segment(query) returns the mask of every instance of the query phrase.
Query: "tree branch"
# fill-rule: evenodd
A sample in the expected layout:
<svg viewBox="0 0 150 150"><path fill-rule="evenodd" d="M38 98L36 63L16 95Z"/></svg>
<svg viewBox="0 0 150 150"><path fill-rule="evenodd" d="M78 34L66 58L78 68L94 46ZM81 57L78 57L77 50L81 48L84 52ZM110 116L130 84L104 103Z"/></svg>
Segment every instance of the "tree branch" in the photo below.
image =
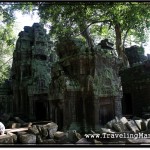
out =
<svg viewBox="0 0 150 150"><path fill-rule="evenodd" d="M79 33L80 34L75 35L75 37L80 35L86 31L91 25L98 23L109 23L107 22L111 23L113 21L109 20L104 20L102 21L94 21L92 22L88 25L87 26L84 30Z"/></svg>

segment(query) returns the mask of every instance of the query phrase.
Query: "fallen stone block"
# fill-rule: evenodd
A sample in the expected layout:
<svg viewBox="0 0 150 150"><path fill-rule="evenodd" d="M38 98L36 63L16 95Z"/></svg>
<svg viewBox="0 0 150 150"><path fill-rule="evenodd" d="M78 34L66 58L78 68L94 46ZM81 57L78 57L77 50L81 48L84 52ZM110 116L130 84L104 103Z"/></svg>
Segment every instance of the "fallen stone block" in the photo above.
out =
<svg viewBox="0 0 150 150"><path fill-rule="evenodd" d="M136 139L127 139L127 142L125 143L130 144L150 144L150 139L140 138Z"/></svg>
<svg viewBox="0 0 150 150"><path fill-rule="evenodd" d="M75 143L77 144L91 144L91 142L87 141L87 139L86 138L82 138Z"/></svg>
<svg viewBox="0 0 150 150"><path fill-rule="evenodd" d="M23 144L35 144L36 142L36 135L32 134L23 134L19 136L19 141Z"/></svg>
<svg viewBox="0 0 150 150"><path fill-rule="evenodd" d="M64 132L57 131L54 135L54 138L57 140L64 138L66 136Z"/></svg>
<svg viewBox="0 0 150 150"><path fill-rule="evenodd" d="M36 125L37 129L38 129L39 133L41 136L41 137L46 138L48 136L48 132L47 128L46 128L42 125Z"/></svg>
<svg viewBox="0 0 150 150"><path fill-rule="evenodd" d="M56 132L58 128L58 125L56 123L52 122L50 123L49 123L45 125L44 126L45 129L47 129L49 137L52 138L54 137L54 135Z"/></svg>
<svg viewBox="0 0 150 150"><path fill-rule="evenodd" d="M103 143L101 141L95 139L94 138L93 143L97 145L102 145Z"/></svg>
<svg viewBox="0 0 150 150"><path fill-rule="evenodd" d="M43 126L41 128L41 133L40 133L43 137L47 138L45 137L48 137L49 133L47 127Z"/></svg>
<svg viewBox="0 0 150 150"><path fill-rule="evenodd" d="M119 121L115 123L113 123L113 129L118 132L121 132L128 131L125 125L120 121Z"/></svg>
<svg viewBox="0 0 150 150"><path fill-rule="evenodd" d="M37 129L38 129L39 133L42 137L49 138L53 138L55 133L56 133L57 129L58 129L58 125L52 122L50 123L49 123L45 125L36 125Z"/></svg>
<svg viewBox="0 0 150 150"><path fill-rule="evenodd" d="M4 135L0 135L0 144L13 144L14 142L13 138L9 135L8 135L2 134Z"/></svg>
<svg viewBox="0 0 150 150"><path fill-rule="evenodd" d="M69 130L71 131L68 131L66 135L68 139L71 143L75 143L83 137L78 133L77 134L76 130L72 131L74 130Z"/></svg>
<svg viewBox="0 0 150 150"><path fill-rule="evenodd" d="M35 126L37 125L34 125L28 128L28 132L36 135L39 134L39 131L37 127Z"/></svg>
<svg viewBox="0 0 150 150"><path fill-rule="evenodd" d="M135 123L140 131L142 130L141 124L142 120L141 119L139 120L134 120Z"/></svg>
<svg viewBox="0 0 150 150"><path fill-rule="evenodd" d="M114 119L108 122L107 123L105 126L107 128L113 129L111 128L113 128L113 124L116 123L116 120Z"/></svg>
<svg viewBox="0 0 150 150"><path fill-rule="evenodd" d="M57 143L61 144L60 143L66 144L64 143L70 143L68 137L67 139L67 134L63 132L57 131L54 135L54 139L56 142Z"/></svg>
<svg viewBox="0 0 150 150"><path fill-rule="evenodd" d="M16 143L17 143L17 135L12 133L9 133L8 131L7 135L11 136L13 138L13 142Z"/></svg>
<svg viewBox="0 0 150 150"><path fill-rule="evenodd" d="M44 140L43 140L42 144L54 144L57 143L53 140L55 139L46 139Z"/></svg>
<svg viewBox="0 0 150 150"><path fill-rule="evenodd" d="M101 128L100 131L100 133L115 133L115 131L107 128Z"/></svg>
<svg viewBox="0 0 150 150"><path fill-rule="evenodd" d="M126 125L129 130L134 132L135 134L138 130L139 132L139 130L134 121L133 120L129 120L131 121L128 121Z"/></svg>
<svg viewBox="0 0 150 150"><path fill-rule="evenodd" d="M142 120L141 125L141 130L143 131L147 130L147 120Z"/></svg>
<svg viewBox="0 0 150 150"><path fill-rule="evenodd" d="M39 144L43 143L43 139L42 139L41 135L36 135L36 143Z"/></svg>
<svg viewBox="0 0 150 150"><path fill-rule="evenodd" d="M124 125L127 124L128 121L126 117L122 117L120 120Z"/></svg>

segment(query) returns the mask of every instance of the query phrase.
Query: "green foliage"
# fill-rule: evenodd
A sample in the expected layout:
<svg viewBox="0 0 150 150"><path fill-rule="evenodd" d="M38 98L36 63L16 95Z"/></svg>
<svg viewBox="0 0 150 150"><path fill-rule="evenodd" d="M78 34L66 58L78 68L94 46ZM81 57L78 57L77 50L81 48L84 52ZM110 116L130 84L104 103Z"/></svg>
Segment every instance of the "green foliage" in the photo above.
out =
<svg viewBox="0 0 150 150"><path fill-rule="evenodd" d="M13 32L13 26L14 20L11 9L10 8L8 4L7 8L4 4L0 3L0 59L0 83L4 82L5 79L9 78L10 70L10 64L9 60L7 63L7 60L11 58L13 53L14 48L15 36Z"/></svg>
<svg viewBox="0 0 150 150"><path fill-rule="evenodd" d="M80 32L84 31L88 26L93 37L94 38L100 39L105 38L110 38L114 41L115 36L114 29L115 25L119 23L120 24L122 39L122 43L124 44L126 38L131 34L140 39L138 41L144 41L145 39L146 29L150 27L149 19L150 17L149 4L142 2L144 3L132 2L100 2L102 3L97 2L93 2L83 3L85 2L74 3L70 2L62 3L52 2L54 3L43 2L39 7L39 14L43 22L46 23L51 22L51 30L50 34L56 36L56 37L60 34L70 34L74 36L80 35Z"/></svg>
<svg viewBox="0 0 150 150"><path fill-rule="evenodd" d="M146 36L148 30L150 26L150 7L149 3L145 2L0 2L0 27L1 25L0 34L0 50L3 52L0 52L0 56L10 53L13 47L13 42L15 41L13 37L12 31L14 18L14 12L17 10L23 13L34 14L35 11L38 11L42 23L47 24L50 29L50 34L51 39L56 40L61 36L66 36L74 38L78 37L83 39L83 41L87 41L93 39L97 44L101 39L107 38L112 41L116 41L121 40L120 45L119 46L123 48L124 44L129 42L132 34L134 42L138 44L145 43L148 38ZM118 23L120 29L121 35L120 39L116 36L115 27ZM82 45L82 43L78 42L77 41L77 45ZM119 52L121 49L117 51Z"/></svg>

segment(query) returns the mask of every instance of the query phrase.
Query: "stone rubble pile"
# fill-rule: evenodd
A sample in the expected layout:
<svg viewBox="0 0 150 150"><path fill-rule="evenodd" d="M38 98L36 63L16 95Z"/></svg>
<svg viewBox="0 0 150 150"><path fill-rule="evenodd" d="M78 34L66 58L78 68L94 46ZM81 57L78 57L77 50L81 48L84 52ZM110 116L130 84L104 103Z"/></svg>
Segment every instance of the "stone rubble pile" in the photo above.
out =
<svg viewBox="0 0 150 150"><path fill-rule="evenodd" d="M120 118L116 117L112 120L108 122L104 125L106 126L101 127L99 131L96 132L91 130L91 133L87 133L83 134L79 133L75 130L61 131L58 130L58 126L56 123L48 121L38 122L26 122L21 119L18 117L13 117L13 119L11 119L8 114L6 118L5 116L5 126L6 128L3 135L2 133L0 136L0 144L52 144L56 145L59 144L65 144L78 145L83 144L90 145L117 144L150 144L150 119L143 119L135 117L132 119L128 119L125 117ZM142 138L138 138L137 136L130 138L132 137L120 138L119 136L114 138L110 137L109 138L106 136L111 134L131 134L136 135L140 134ZM105 134L105 138L101 138L101 137L104 133ZM0 116L0 120L2 120L1 118ZM89 136L89 135L93 135L93 136ZM7 119L7 124L6 122Z"/></svg>

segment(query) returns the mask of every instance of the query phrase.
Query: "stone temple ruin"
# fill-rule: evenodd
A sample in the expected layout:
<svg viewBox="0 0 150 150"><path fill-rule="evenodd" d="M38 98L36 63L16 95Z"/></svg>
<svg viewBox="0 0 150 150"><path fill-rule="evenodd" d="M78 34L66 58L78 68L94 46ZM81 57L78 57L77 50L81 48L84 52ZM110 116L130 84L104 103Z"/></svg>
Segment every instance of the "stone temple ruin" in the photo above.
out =
<svg viewBox="0 0 150 150"><path fill-rule="evenodd" d="M138 52L139 48L138 46L133 46L131 47L126 49L127 56L130 64L130 68L126 68L126 69L120 71L121 80L123 89L123 96L122 101L123 111L123 115L130 116L130 117L133 116L145 117L146 118L150 116L150 72L150 57L149 53L147 57L142 54L141 54Z"/></svg>
<svg viewBox="0 0 150 150"><path fill-rule="evenodd" d="M17 115L26 117L30 119L42 119L40 115L40 113L45 113L45 115L43 119L48 119L47 112L46 114L47 109L43 108L46 103L45 103L48 99L48 95L50 79L50 69L48 59L48 38L46 34L46 30L41 27L40 25L35 23L32 27L25 26L23 31L19 32L19 37L16 44L16 48L14 51L13 56L12 75L12 79L13 101L13 113ZM46 112L41 112L44 111Z"/></svg>
<svg viewBox="0 0 150 150"><path fill-rule="evenodd" d="M116 116L121 117L123 112L124 116L133 115L141 116L144 114L148 116L150 112L149 97L150 97L149 92L150 63L149 58L138 54L137 47L134 46L125 50L130 64L130 68L127 68L119 72L119 61L113 49L113 44L107 41L109 39L102 40L101 43L94 47L93 50L89 49L84 42L79 39L62 37L58 40L55 46L55 52L52 48L51 42L43 26L38 23L34 23L32 27L25 26L23 31L20 32L13 55L13 62L11 72L11 78L4 83L0 88L0 113L13 113L13 115L32 121L52 121L57 123L60 130L76 130L86 132L92 129L96 131L100 126L105 124ZM122 87L123 91L121 91L121 83Z"/></svg>
<svg viewBox="0 0 150 150"><path fill-rule="evenodd" d="M11 107L8 111L17 116L23 117L30 120L50 120L57 123L60 129L75 129L85 131L92 129L96 129L101 125L112 119L115 115L120 116L121 112L120 80L118 76L118 61L116 56L112 54L112 48L102 48L102 45L96 46L94 52L87 48L81 40L69 38L69 39L62 38L57 42L55 53L51 48L51 43L45 30L41 24L34 23L32 27L25 26L23 31L20 32L13 55L13 61L11 73L11 90L10 95L12 98L12 103Z"/></svg>
<svg viewBox="0 0 150 150"><path fill-rule="evenodd" d="M70 129L83 131L96 130L102 125L106 123L116 116L122 116L122 107L124 115L137 115L141 113L140 108L144 111L149 110L146 106L150 95L148 95L149 87L149 60L145 61L145 57L142 57L143 62L141 65L135 66L134 65L137 61L141 60L138 55L134 61L127 49L127 54L131 68L126 69L120 72L121 82L119 76L119 61L112 48L113 44L109 43L107 39L101 41L101 43L94 47L94 51L86 47L85 43L78 39L61 37L58 41L53 52L50 40L42 24L34 23L32 27L25 26L23 31L20 32L13 55L13 61L10 81L6 83L0 89L0 99L1 103L0 107L7 113L12 113L16 116L34 121L46 120L50 120L57 123L60 129L66 130ZM123 99L121 93L121 83L122 81L123 93ZM136 104L137 108L133 106L133 103ZM139 99L143 97L143 102ZM135 51L135 46L133 51Z"/></svg>

